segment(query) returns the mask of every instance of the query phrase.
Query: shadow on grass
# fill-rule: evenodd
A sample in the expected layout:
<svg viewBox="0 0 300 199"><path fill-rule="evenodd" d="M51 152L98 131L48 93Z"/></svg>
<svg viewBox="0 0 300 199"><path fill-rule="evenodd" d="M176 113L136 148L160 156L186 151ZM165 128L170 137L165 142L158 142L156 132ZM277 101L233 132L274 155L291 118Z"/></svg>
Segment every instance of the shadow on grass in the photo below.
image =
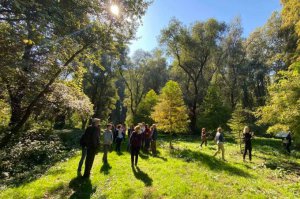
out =
<svg viewBox="0 0 300 199"><path fill-rule="evenodd" d="M194 161L198 161L209 168L209 169L219 171L225 171L229 173L230 174L245 177L253 177L252 175L245 171L241 169L231 165L212 156L197 151L193 151L189 149L183 149L185 150L178 149L174 149L170 154L174 157L183 159L188 162Z"/></svg>
<svg viewBox="0 0 300 199"><path fill-rule="evenodd" d="M168 159L164 157L157 155L156 155L152 157L160 159L166 162L167 160L168 162Z"/></svg>
<svg viewBox="0 0 300 199"><path fill-rule="evenodd" d="M72 179L69 184L69 188L70 188L75 192L69 197L72 199L78 199L76 198L85 199L89 199L91 196L95 191L96 190L92 188L92 185L90 179L88 179L80 177L75 177L77 178Z"/></svg>
<svg viewBox="0 0 300 199"><path fill-rule="evenodd" d="M124 155L124 154L121 150L120 152L116 152L117 155L120 156Z"/></svg>
<svg viewBox="0 0 300 199"><path fill-rule="evenodd" d="M139 154L139 158L140 157L143 159L149 159L149 155L141 151Z"/></svg>
<svg viewBox="0 0 300 199"><path fill-rule="evenodd" d="M104 175L108 175L109 174L109 170L112 168L109 163L104 163L101 168L100 171L100 173L104 173Z"/></svg>
<svg viewBox="0 0 300 199"><path fill-rule="evenodd" d="M149 187L147 186L151 186L153 181L152 178L150 178L148 174L139 169L139 167L132 167L132 172L133 170L134 175L137 179L142 181L145 185L145 186Z"/></svg>

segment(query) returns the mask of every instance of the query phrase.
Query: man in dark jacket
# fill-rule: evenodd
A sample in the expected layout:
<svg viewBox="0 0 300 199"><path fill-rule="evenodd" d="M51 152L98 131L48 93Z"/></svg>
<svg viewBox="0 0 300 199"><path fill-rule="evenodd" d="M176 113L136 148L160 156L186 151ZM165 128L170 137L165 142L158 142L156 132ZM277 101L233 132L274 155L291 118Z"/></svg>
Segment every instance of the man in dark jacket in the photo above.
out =
<svg viewBox="0 0 300 199"><path fill-rule="evenodd" d="M85 146L86 146L87 150L85 164L85 169L83 177L89 178L91 169L93 164L96 153L98 148L100 144L100 129L99 127L100 123L100 119L96 118L93 118L92 123L92 125L87 128L81 139L81 144Z"/></svg>

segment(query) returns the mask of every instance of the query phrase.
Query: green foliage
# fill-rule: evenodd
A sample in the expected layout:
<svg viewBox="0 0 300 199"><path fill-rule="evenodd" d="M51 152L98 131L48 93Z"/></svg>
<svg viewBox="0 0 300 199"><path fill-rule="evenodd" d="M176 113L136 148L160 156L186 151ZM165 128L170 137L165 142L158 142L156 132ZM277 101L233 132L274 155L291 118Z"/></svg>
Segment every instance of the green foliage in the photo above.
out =
<svg viewBox="0 0 300 199"><path fill-rule="evenodd" d="M151 114L154 110L154 106L157 104L158 100L158 96L154 90L150 90L145 96L141 102L137 111L137 113L135 117L135 119L132 124L136 124L141 122L145 122L145 123L150 125L154 123L154 120L151 118Z"/></svg>
<svg viewBox="0 0 300 199"><path fill-rule="evenodd" d="M212 156L216 149L213 141L208 141L209 147L205 147L199 151L199 137L183 135L176 140L176 149L172 151L167 149L168 140L160 136L158 140L159 157L153 157L148 154L141 152L137 168L130 169L130 155L125 152L121 155L115 152L109 153L108 157L109 165L102 164L102 150L96 155L92 170L91 178L87 180L77 177L76 171L81 155L80 150L76 150L76 154L67 160L57 163L48 169L44 169L40 174L38 179L33 178L17 186L7 186L1 182L0 198L16 198L20 199L31 198L131 198L158 198L162 197L169 198L289 198L298 198L300 194L299 174L299 158L293 155L287 157L281 146L281 140L261 138L257 137L253 141L253 148L255 155L251 163L242 163L242 158L234 144L226 142L225 148L226 162ZM122 145L122 150L126 151L126 145ZM73 131L68 135L75 135Z"/></svg>
<svg viewBox="0 0 300 199"><path fill-rule="evenodd" d="M96 66L101 67L99 54L111 53L117 58L119 54L119 50L124 48L124 44L134 37L134 33L141 21L141 17L144 13L150 2L142 0L134 3L130 0L125 2L120 2L118 5L123 12L121 16L112 16L109 10L110 2L105 2L96 0L86 1L68 0L70 1L60 1L44 0L46 1L32 0L27 2L17 0L13 1L1 1L0 7L1 13L0 31L1 65L0 82L4 84L8 94L11 111L10 126L14 133L19 132L22 127L30 118L34 112L46 111L40 105L44 103L45 97L50 95L51 87L57 80L71 80L66 84L76 90L82 91L82 79L85 71L84 64L87 60ZM87 105L85 97L77 93L76 97L81 99L74 104L65 106L78 111L82 115L86 115L90 106L85 107L79 107ZM0 141L6 143L11 139L11 134L7 134L4 140ZM69 94L69 101L73 101L72 96ZM80 101L84 104L75 104ZM65 100L67 95L61 97ZM60 100L58 103L62 104Z"/></svg>
<svg viewBox="0 0 300 199"><path fill-rule="evenodd" d="M181 87L184 88L185 100L190 110L190 117L192 130L195 130L197 118L197 109L202 103L207 89L211 81L210 81L215 71L218 64L220 47L219 45L223 34L226 28L226 23L220 22L213 18L203 22L198 21L194 23L189 27L184 26L181 22L175 19L172 19L167 27L161 31L160 42L165 48L167 53L174 59L174 65L180 68L182 70L176 70L179 72L180 80Z"/></svg>
<svg viewBox="0 0 300 199"><path fill-rule="evenodd" d="M233 111L231 119L228 121L228 125L233 132L233 133L237 134L242 132L244 127L248 125L247 114L246 110L242 108L242 107L239 103L234 111Z"/></svg>
<svg viewBox="0 0 300 199"><path fill-rule="evenodd" d="M226 129L226 124L227 122L230 118L230 109L223 104L223 99L222 99L219 91L216 86L210 86L208 89L206 96L204 100L202 108L203 110L200 115L198 120L198 124L199 128L204 127L208 130L212 130L214 131L220 126L221 126Z"/></svg>
<svg viewBox="0 0 300 199"><path fill-rule="evenodd" d="M174 133L179 133L186 132L188 125L189 121L187 113L187 109L184 103L183 98L182 92L178 83L171 80L166 83L165 87L163 87L159 96L158 102L154 108L154 111L151 116L154 121L158 123L158 129L159 129L165 132Z"/></svg>
<svg viewBox="0 0 300 199"><path fill-rule="evenodd" d="M275 133L279 131L291 131L294 135L299 145L300 142L300 99L300 62L297 62L290 66L288 71L282 71L279 73L278 80L272 84L269 88L270 97L269 100L265 106L258 109L257 113L260 117L260 123L270 124L271 125L268 130L269 133Z"/></svg>
<svg viewBox="0 0 300 199"><path fill-rule="evenodd" d="M0 99L0 129L4 127L8 126L10 115L10 109L9 104L4 101L5 100Z"/></svg>

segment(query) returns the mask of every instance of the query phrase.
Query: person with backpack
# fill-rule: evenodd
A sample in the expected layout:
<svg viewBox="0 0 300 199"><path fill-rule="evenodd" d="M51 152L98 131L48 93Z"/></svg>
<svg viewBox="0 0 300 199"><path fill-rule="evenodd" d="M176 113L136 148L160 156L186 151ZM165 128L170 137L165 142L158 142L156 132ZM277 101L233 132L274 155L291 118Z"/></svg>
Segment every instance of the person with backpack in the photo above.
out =
<svg viewBox="0 0 300 199"><path fill-rule="evenodd" d="M142 143L142 136L141 127L139 125L135 127L134 130L131 135L130 140L131 158L131 166L133 167L135 163L135 166L137 166L139 153Z"/></svg>
<svg viewBox="0 0 300 199"><path fill-rule="evenodd" d="M85 132L81 138L81 144L86 147L86 153L85 164L85 168L83 177L88 178L90 177L90 171L91 171L95 156L98 148L100 144L100 127L99 129L100 123L100 119L96 118L93 118L92 121L92 125L88 127L87 128Z"/></svg>
<svg viewBox="0 0 300 199"><path fill-rule="evenodd" d="M108 151L110 150L112 142L113 142L113 134L111 128L112 130L112 125L110 124L108 124L106 129L103 134L104 138L103 148L104 152L103 155L103 159L102 159L105 165L106 164L108 163L107 158Z"/></svg>
<svg viewBox="0 0 300 199"><path fill-rule="evenodd" d="M207 138L206 129L204 128L202 128L201 135L201 141L202 141L200 145L202 148L202 146L204 143L206 147L207 145Z"/></svg>
<svg viewBox="0 0 300 199"><path fill-rule="evenodd" d="M224 136L222 132L222 128L220 127L218 127L217 132L215 138L216 139L214 139L218 146L218 149L214 155L214 158L221 150L222 154L222 160L226 161L225 160L225 156L224 141L225 141Z"/></svg>
<svg viewBox="0 0 300 199"><path fill-rule="evenodd" d="M253 137L253 133L250 132L250 128L247 126L245 126L243 132L243 137L245 145L244 150L243 156L243 160L245 163L245 159L247 152L248 150L249 152L249 159L251 162L252 158L252 145L251 140Z"/></svg>

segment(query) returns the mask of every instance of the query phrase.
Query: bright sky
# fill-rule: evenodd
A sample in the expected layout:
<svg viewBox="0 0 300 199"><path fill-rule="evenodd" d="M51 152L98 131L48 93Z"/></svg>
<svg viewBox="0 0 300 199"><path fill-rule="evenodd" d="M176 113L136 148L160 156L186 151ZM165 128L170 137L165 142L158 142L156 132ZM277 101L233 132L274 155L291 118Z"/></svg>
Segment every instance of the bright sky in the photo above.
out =
<svg viewBox="0 0 300 199"><path fill-rule="evenodd" d="M203 21L209 18L215 18L220 21L230 22L235 16L240 16L242 21L242 25L244 29L244 36L246 37L257 28L265 24L267 20L271 15L273 11L278 11L281 9L280 0L154 0L153 4L148 9L145 16L143 18L143 26L139 27L137 34L139 39L137 41L133 41L130 47L130 55L136 50L139 49L150 51L157 47L158 47L158 37L160 34L160 30L166 27L172 17L175 17L185 24L188 25L198 20Z"/></svg>

